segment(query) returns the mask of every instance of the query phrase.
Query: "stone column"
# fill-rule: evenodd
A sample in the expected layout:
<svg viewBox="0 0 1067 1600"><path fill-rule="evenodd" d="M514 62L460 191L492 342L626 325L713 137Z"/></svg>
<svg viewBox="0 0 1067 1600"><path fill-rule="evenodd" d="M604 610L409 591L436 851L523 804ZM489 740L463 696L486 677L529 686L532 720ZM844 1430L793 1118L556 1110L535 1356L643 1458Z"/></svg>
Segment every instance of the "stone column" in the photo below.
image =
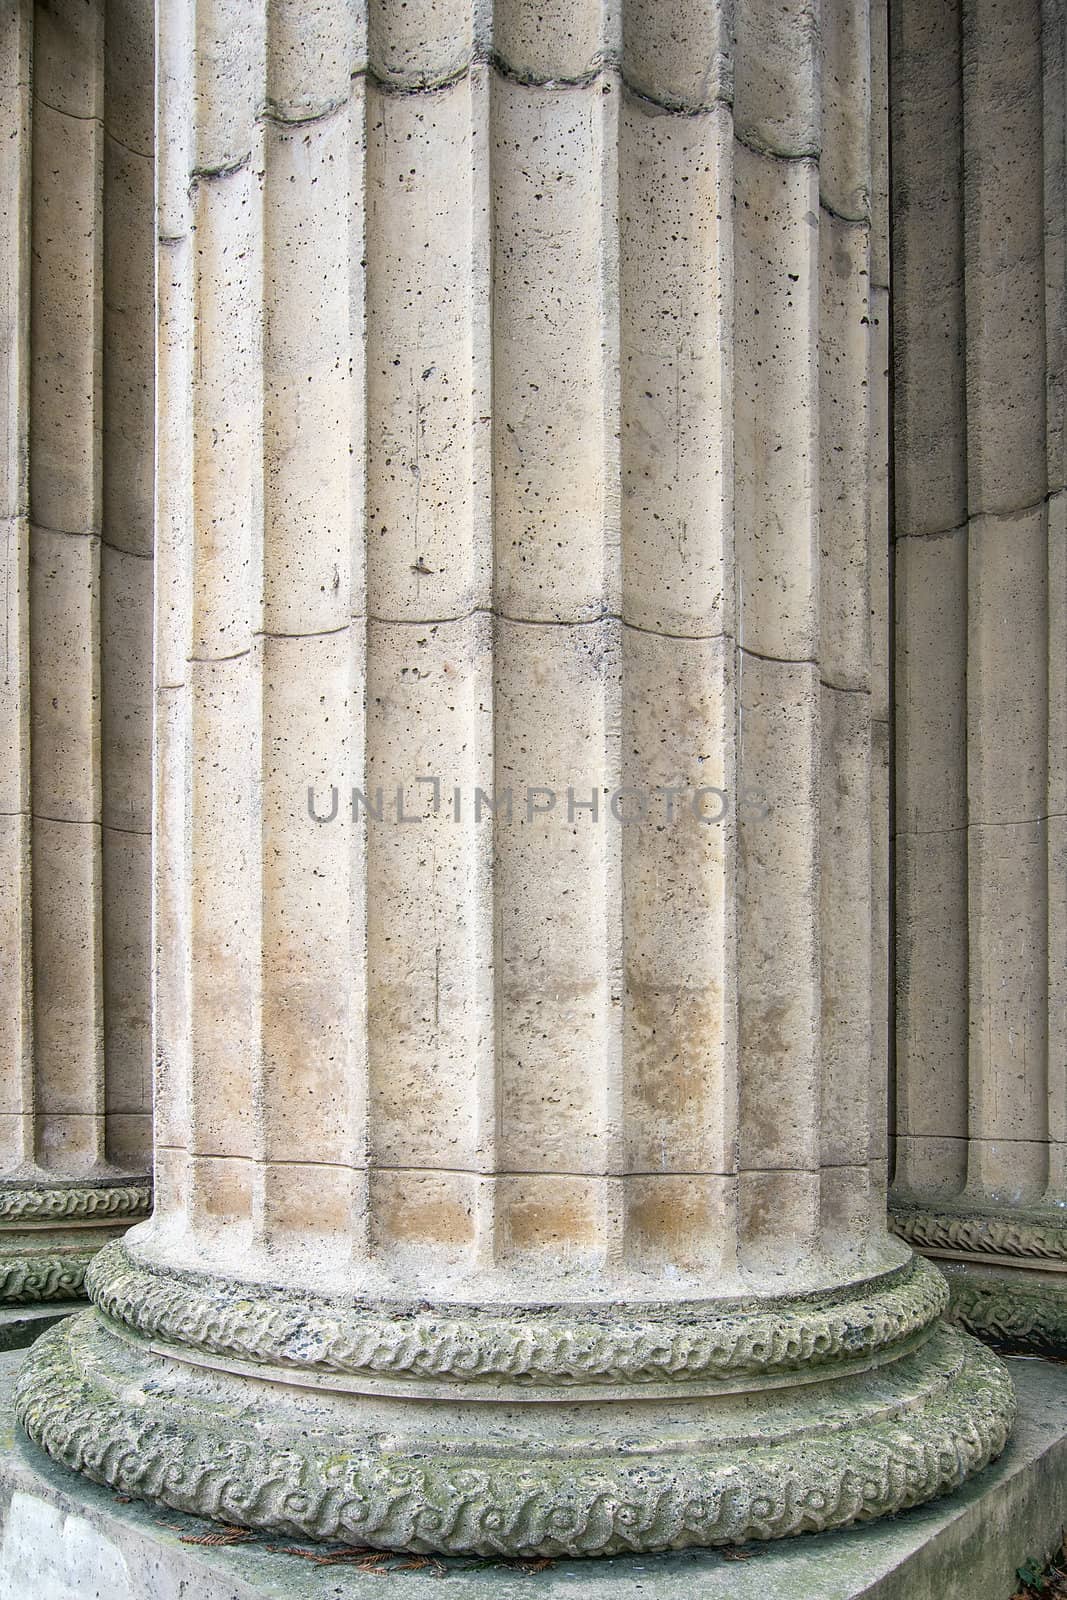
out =
<svg viewBox="0 0 1067 1600"><path fill-rule="evenodd" d="M981 0L935 8L906 0L895 11L895 101L897 732L897 1136L894 1225L906 1239L938 1259L951 1277L956 1317L973 1330L1016 1347L1067 1353L1067 620L1065 359L1067 329L1065 31L1062 5Z"/></svg>
<svg viewBox="0 0 1067 1600"><path fill-rule="evenodd" d="M0 33L3 204L2 317L3 670L0 702L0 1308L79 1297L91 1254L148 1209L151 1130L149 1000L152 466L152 202L151 37L140 5L72 0L35 6L28 1L6 7Z"/></svg>
<svg viewBox="0 0 1067 1600"><path fill-rule="evenodd" d="M19 1417L53 1455L117 1489L234 1522L414 1550L590 1555L783 1535L877 1516L952 1488L1000 1449L1011 1421L1011 1386L993 1356L939 1323L945 1282L886 1230L885 1064L871 1021L878 979L872 889L872 710L868 534L885 486L873 458L885 378L872 330L869 126L871 41L867 3L773 5L579 4L562 23L507 0L489 25L462 4L372 4L365 35L350 5L175 0L160 11L156 970L156 1215L93 1265L93 1311L39 1340L20 1378Z"/></svg>

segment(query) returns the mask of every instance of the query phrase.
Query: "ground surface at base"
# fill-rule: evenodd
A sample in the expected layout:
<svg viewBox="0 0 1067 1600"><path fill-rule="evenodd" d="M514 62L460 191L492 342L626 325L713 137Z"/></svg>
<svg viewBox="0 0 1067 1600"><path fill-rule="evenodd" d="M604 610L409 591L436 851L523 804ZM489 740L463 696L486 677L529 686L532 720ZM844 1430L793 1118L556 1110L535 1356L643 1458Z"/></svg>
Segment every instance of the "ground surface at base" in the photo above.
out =
<svg viewBox="0 0 1067 1600"><path fill-rule="evenodd" d="M6 1600L177 1600L350 1600L367 1594L374 1566L389 1569L389 1600L536 1600L544 1594L562 1600L857 1600L1006 1600L1016 1587L1015 1570L1026 1558L1043 1560L1060 1542L1067 1503L1067 1368L1031 1359L1010 1362L1021 1404L1016 1430L1001 1459L949 1497L870 1526L749 1547L739 1552L694 1551L671 1555L513 1564L448 1557L405 1570L404 1557L371 1557L369 1572L353 1564L319 1564L329 1547L312 1548L281 1536L263 1535L227 1548L188 1541L219 1536L218 1526L171 1511L123 1502L50 1461L15 1428L9 1393L22 1352L0 1355L0 1592Z"/></svg>

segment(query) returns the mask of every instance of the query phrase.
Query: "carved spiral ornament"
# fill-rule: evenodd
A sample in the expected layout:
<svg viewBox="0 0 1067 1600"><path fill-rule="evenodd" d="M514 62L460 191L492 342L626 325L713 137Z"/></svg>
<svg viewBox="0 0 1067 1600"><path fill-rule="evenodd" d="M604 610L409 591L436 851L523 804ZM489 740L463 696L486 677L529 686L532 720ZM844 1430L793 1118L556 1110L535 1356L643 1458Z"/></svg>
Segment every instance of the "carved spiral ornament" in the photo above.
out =
<svg viewBox="0 0 1067 1600"><path fill-rule="evenodd" d="M1012 1382L997 1359L965 1336L936 1331L921 1355L900 1362L893 1395L874 1408L835 1406L833 1427L804 1427L775 1442L734 1441L728 1448L628 1453L623 1441L596 1452L556 1460L517 1450L469 1454L376 1447L373 1439L316 1438L312 1429L275 1431L274 1418L219 1421L218 1410L154 1396L133 1352L89 1312L51 1329L32 1347L17 1384L16 1413L30 1437L65 1464L122 1492L230 1523L321 1539L342 1539L377 1548L513 1556L588 1556L738 1542L834 1528L894 1512L953 1489L1002 1450L1014 1416Z"/></svg>
<svg viewBox="0 0 1067 1600"><path fill-rule="evenodd" d="M642 1383L771 1375L868 1358L919 1333L941 1315L948 1301L943 1275L921 1259L849 1291L770 1304L765 1310L711 1305L659 1308L609 1307L602 1311L558 1308L502 1314L463 1308L381 1311L218 1279L202 1274L166 1272L137 1264L122 1243L114 1243L97 1255L86 1283L90 1297L108 1318L140 1335L233 1360L294 1367L317 1372L519 1383Z"/></svg>

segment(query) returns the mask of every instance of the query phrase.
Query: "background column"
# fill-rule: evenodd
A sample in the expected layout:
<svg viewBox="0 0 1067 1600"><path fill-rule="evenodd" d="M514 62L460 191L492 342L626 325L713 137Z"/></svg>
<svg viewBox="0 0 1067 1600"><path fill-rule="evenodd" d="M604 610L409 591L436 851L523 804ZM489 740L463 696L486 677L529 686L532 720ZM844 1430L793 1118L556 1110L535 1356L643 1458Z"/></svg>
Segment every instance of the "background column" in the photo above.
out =
<svg viewBox="0 0 1067 1600"><path fill-rule="evenodd" d="M149 912L152 500L152 40L140 5L111 3L8 7L0 41L4 115L3 406L3 673L0 693L0 979L0 1307L78 1298L91 1254L148 1209L150 1153ZM6 1318L7 1338L23 1317Z"/></svg>
<svg viewBox="0 0 1067 1600"><path fill-rule="evenodd" d="M894 126L896 604L897 1120L894 1227L947 1267L957 1318L977 1332L1012 1346L1059 1352L1067 1346L1067 1123L1067 857L1064 834L1067 733L1067 561L1065 557L1065 138L1064 19L1061 5L970 0L936 10L906 0L894 13Z"/></svg>

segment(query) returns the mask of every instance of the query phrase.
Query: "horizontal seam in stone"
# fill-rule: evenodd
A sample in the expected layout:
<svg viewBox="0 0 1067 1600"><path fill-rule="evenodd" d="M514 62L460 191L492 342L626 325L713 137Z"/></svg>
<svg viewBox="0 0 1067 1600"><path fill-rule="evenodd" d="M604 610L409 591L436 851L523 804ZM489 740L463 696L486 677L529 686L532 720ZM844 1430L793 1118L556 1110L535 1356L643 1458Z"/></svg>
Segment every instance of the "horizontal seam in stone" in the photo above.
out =
<svg viewBox="0 0 1067 1600"><path fill-rule="evenodd" d="M0 810L0 817L9 818L22 817L29 821L38 821L56 824L64 824L81 827L97 827L106 832L114 832L147 838L151 836L151 830L126 827L97 818L89 819L56 817L29 809L19 809L14 811Z"/></svg>
<svg viewBox="0 0 1067 1600"><path fill-rule="evenodd" d="M914 1140L927 1139L942 1141L949 1139L963 1143L1015 1143L1040 1146L1057 1145L1067 1142L1052 1135L1047 1135L1037 1138L1026 1138L996 1134L951 1134L910 1132L906 1129L898 1130L897 1137ZM951 1201L903 1201L899 1203L931 1210L937 1205L951 1203ZM1067 1213L1064 1213L1064 1226L1067 1227Z"/></svg>
<svg viewBox="0 0 1067 1600"><path fill-rule="evenodd" d="M873 695L870 686L835 683L820 677L819 682L820 686L836 693L860 695L869 699Z"/></svg>
<svg viewBox="0 0 1067 1600"><path fill-rule="evenodd" d="M38 531L60 537L80 539L96 539L102 547L115 553L149 561L154 560L154 552L137 551L116 545L94 529L79 530L58 528L34 519L30 513L18 513L26 516L31 532Z"/></svg>
<svg viewBox="0 0 1067 1600"><path fill-rule="evenodd" d="M911 1133L905 1132L899 1136L914 1139L937 1139L942 1140L947 1139L963 1143L969 1142L969 1137L966 1133L962 1134Z"/></svg>
<svg viewBox="0 0 1067 1600"><path fill-rule="evenodd" d="M251 646L231 654L205 657L192 655L185 658L188 664L220 664L245 658L251 654ZM172 687L183 687L183 685L176 685Z"/></svg>
<svg viewBox="0 0 1067 1600"><path fill-rule="evenodd" d="M967 822L942 828L898 830L890 836L896 839L900 839L948 835L958 833L965 833L975 828L1016 827L1041 824L1051 820L1060 820L1067 814L1060 812L1050 812L1038 816L1013 819L986 820L979 818L971 818Z"/></svg>
<svg viewBox="0 0 1067 1600"><path fill-rule="evenodd" d="M433 627L465 622L480 616L521 626L557 628L582 628L617 622L624 629L652 637L694 643L724 641L736 643L741 655L774 664L819 667L818 659L777 657L737 643L734 635L723 630L711 633L680 633L639 625L614 612L602 612L592 617L579 619L524 618L487 607L476 607L462 614L418 618L386 617L370 613L355 614L344 624L305 633L277 632L269 630L253 630L251 639L311 639L339 634L362 622L380 626L405 627ZM218 656L190 655L184 658L188 663L207 664L238 659L251 653L252 645L241 650ZM871 695L870 687L838 685L819 678L824 687L841 692ZM183 687L180 683L160 687Z"/></svg>
<svg viewBox="0 0 1067 1600"><path fill-rule="evenodd" d="M48 109L57 115L84 122L95 122L104 135L129 153L149 162L153 159L152 153L139 150L127 144L109 129L105 121L96 113L83 114L61 108L46 100L35 91L32 98L34 103Z"/></svg>
<svg viewBox="0 0 1067 1600"><path fill-rule="evenodd" d="M82 1118L100 1121L105 1120L106 1112L102 1109L95 1111L87 1111L50 1107L46 1105L40 1105L35 1108L36 1114L42 1116L70 1118Z"/></svg>
<svg viewBox="0 0 1067 1600"><path fill-rule="evenodd" d="M154 161L154 153L150 151L142 151L128 144L111 131L105 123L103 129L105 137L128 153L139 159L149 162Z"/></svg>
<svg viewBox="0 0 1067 1600"><path fill-rule="evenodd" d="M1020 506L1004 510L987 510L979 509L969 510L964 521L945 527L923 531L894 531L894 541L930 539L941 538L968 531L971 523L982 518L1000 521L1006 521L1029 514L1049 505L1066 492L1063 488L1052 488L1038 498Z"/></svg>
<svg viewBox="0 0 1067 1600"><path fill-rule="evenodd" d="M810 1166L797 1165L767 1166L748 1165L739 1168L736 1176L743 1177L750 1175L772 1175L781 1174L817 1176L822 1172L829 1170L838 1171L867 1171L873 1163L865 1161L835 1162L821 1160Z"/></svg>
<svg viewBox="0 0 1067 1600"><path fill-rule="evenodd" d="M702 1177L734 1179L739 1173L704 1170L663 1172L657 1169L636 1169L631 1171L589 1172L567 1170L485 1169L437 1165L392 1164L369 1160L362 1163L294 1158L277 1158L248 1155L237 1152L218 1152L191 1150L186 1146L157 1142L156 1148L182 1153L190 1159L238 1161L262 1167L318 1167L370 1176L376 1173L393 1173L437 1175L441 1174L480 1178L562 1178L617 1182L633 1177L697 1178ZM775 1171L807 1169L767 1169Z"/></svg>
<svg viewBox="0 0 1067 1600"><path fill-rule="evenodd" d="M781 658L755 650L740 643L738 647L741 655L773 664L792 665L818 667L819 663L816 658Z"/></svg>
<svg viewBox="0 0 1067 1600"><path fill-rule="evenodd" d="M350 83L368 82L392 97L407 97L442 92L466 79L479 64L489 66L506 80L525 87L568 91L592 87L603 75L616 78L624 92L661 114L689 118L711 115L720 109L733 112L733 98L719 95L705 101L688 102L678 98L660 98L638 87L627 78L617 59L604 57L579 76L545 77L515 69L494 52L476 52L465 61L438 78L413 84L401 84L383 77L371 66L358 69L350 76ZM325 122L346 111L352 105L352 93L300 115L290 115L275 103L267 102L256 116L256 122L296 130ZM819 162L822 152L816 147L799 150L783 150L738 129L735 123L731 130L733 141L751 153L784 162ZM193 169L189 182L226 178L244 169L252 162L252 150L238 158ZM841 211L820 194L819 206L838 221L864 226L871 225L870 213L852 214Z"/></svg>
<svg viewBox="0 0 1067 1600"><path fill-rule="evenodd" d="M564 91L592 88L602 77L613 77L627 94L665 114L692 117L712 114L721 108L733 111L733 96L716 94L707 99L690 101L678 96L660 96L629 79L618 56L601 51L583 71L575 74L541 74L515 67L496 51L477 48L461 61L435 76L407 82L388 77L370 63L357 68L350 75L349 84L366 83L393 97L411 97L445 91L468 78L476 67L489 67L505 80L519 87ZM282 127L298 127L330 118L351 104L351 92L304 114L291 115L275 102L267 102L260 115ZM752 144L748 146L759 153L779 156L783 159L812 159L811 151L798 154Z"/></svg>
<svg viewBox="0 0 1067 1600"><path fill-rule="evenodd" d="M866 1171L871 1163L860 1161L822 1161L812 1166L745 1166L732 1171L712 1169L673 1169L669 1171L642 1168L605 1172L555 1169L479 1168L441 1165L388 1163L371 1161L361 1164L308 1159L252 1156L237 1152L216 1152L192 1150L185 1146L158 1142L157 1148L181 1153L192 1159L240 1161L262 1167L319 1167L368 1175L393 1173L438 1175L442 1174L481 1178L562 1178L617 1182L630 1178L715 1178L731 1180L751 1174L762 1175L778 1173L816 1175L823 1171Z"/></svg>
<svg viewBox="0 0 1067 1600"><path fill-rule="evenodd" d="M311 639L329 637L348 632L352 626L352 618L345 622L333 627L312 630L305 632L296 632L268 630L253 630L252 639L290 640Z"/></svg>
<svg viewBox="0 0 1067 1600"><path fill-rule="evenodd" d="M721 630L713 633L676 633L644 626L627 620L616 612L602 612L593 617L579 619L523 618L488 607L475 607L461 614L416 618L388 617L370 613L356 613L339 626L302 633L288 633L254 629L251 639L309 639L342 633L361 623L393 627L434 627L466 622L481 616L522 626L561 628L584 628L614 622L628 630L653 637L686 642L714 642L720 640L735 642L732 634ZM185 658L188 662L206 663L236 659L252 652L250 647L226 656L189 656ZM183 687L180 683L162 686ZM795 663L817 665L813 662Z"/></svg>
<svg viewBox="0 0 1067 1600"><path fill-rule="evenodd" d="M963 1204L964 1196L960 1194L940 1200L926 1200L914 1197L895 1196L891 1193L889 1201L890 1214L906 1216L928 1216L973 1222L989 1221L998 1224L1008 1223L1021 1226L1046 1226L1067 1232L1067 1213L1054 1207L1031 1206L1015 1207L1009 1205L997 1206L992 1200L985 1206L980 1200Z"/></svg>

